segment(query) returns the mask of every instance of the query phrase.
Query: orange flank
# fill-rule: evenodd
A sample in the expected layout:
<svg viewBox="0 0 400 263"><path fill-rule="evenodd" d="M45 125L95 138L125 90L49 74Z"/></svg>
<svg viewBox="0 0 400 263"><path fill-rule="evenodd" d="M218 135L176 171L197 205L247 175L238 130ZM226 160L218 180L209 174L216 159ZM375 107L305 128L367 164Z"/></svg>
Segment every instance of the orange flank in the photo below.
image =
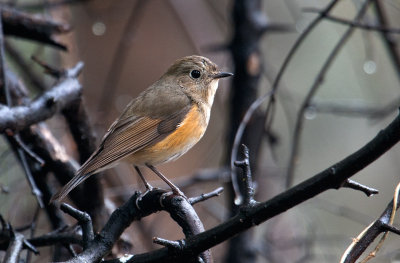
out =
<svg viewBox="0 0 400 263"><path fill-rule="evenodd" d="M195 103L187 114L184 120L180 123L178 128L161 141L152 146L143 149L130 155L125 159L128 161L137 164L145 165L147 160L151 159L151 164L154 165L173 160L185 153L195 144L199 141L205 132L207 125L206 118L203 114Z"/></svg>

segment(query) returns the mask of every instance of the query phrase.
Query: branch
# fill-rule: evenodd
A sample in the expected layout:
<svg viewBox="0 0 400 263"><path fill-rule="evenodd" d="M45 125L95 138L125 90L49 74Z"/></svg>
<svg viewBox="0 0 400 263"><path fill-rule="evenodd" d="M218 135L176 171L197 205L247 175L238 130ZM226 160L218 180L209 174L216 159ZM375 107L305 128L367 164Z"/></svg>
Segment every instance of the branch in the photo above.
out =
<svg viewBox="0 0 400 263"><path fill-rule="evenodd" d="M83 3L88 2L91 0L60 0L56 1L52 1L50 2L48 1L35 3L25 2L18 3L17 7L20 9L29 10L34 10L43 11L43 9L49 9L61 7L66 5L70 7L75 4L85 4Z"/></svg>
<svg viewBox="0 0 400 263"><path fill-rule="evenodd" d="M378 194L379 192L378 190L364 185L350 179L346 179L342 186L342 187L347 188L349 188L360 191L367 195L369 197L373 195Z"/></svg>
<svg viewBox="0 0 400 263"><path fill-rule="evenodd" d="M341 18L327 14L323 14L323 17L334 22L349 26L351 26L366 30L379 31L377 32L387 33L400 34L400 28L388 28L383 26L379 26L362 23L355 21ZM311 8L305 8L301 10L305 12L316 13L322 13L323 10L321 10L317 8L309 7Z"/></svg>
<svg viewBox="0 0 400 263"><path fill-rule="evenodd" d="M128 260L127 263L152 262L185 262L185 258L189 256L203 251L223 242L228 239L285 211L329 189L339 189L344 181L363 169L376 160L393 146L400 141L400 115L398 115L388 127L378 133L373 139L360 149L339 162L297 185L267 201L257 204L250 208L241 212L227 221L211 229L201 233L193 237L186 239L178 257L173 257L166 248L142 254L136 255ZM106 263L115 263L120 262L119 260L111 260Z"/></svg>
<svg viewBox="0 0 400 263"><path fill-rule="evenodd" d="M50 19L18 11L12 8L3 7L1 7L2 19L4 26L4 34L8 35L12 35L23 38L37 41L43 43L48 44L66 51L66 46L60 43L53 38L53 34L61 34L69 32L71 28L68 24L56 22Z"/></svg>
<svg viewBox="0 0 400 263"><path fill-rule="evenodd" d="M36 254L38 254L38 251L35 251L34 248L38 247L53 246L57 244L62 244L60 245L69 244L75 244L79 245L83 247L83 245L82 236L78 234L74 233L63 233L57 232L55 233L51 233L27 239L25 244L24 242L24 249L28 249L32 251ZM7 248L6 244L3 243L5 240L3 236L1 240L2 244L0 246L0 250L3 250ZM0 237L2 234L4 233L0 233Z"/></svg>
<svg viewBox="0 0 400 263"><path fill-rule="evenodd" d="M235 150L236 132L241 125L242 118L251 104L256 99L260 89L260 82L262 70L264 67L261 45L260 45L262 37L276 29L285 29L280 26L275 26L271 24L262 6L264 1L258 0L234 0L231 13L233 26L233 33L230 45L230 49L235 70L230 95L230 110L229 114L230 118L227 136L228 145L228 151L232 152L231 163L231 182L227 183L228 190L228 204L230 204L230 216L236 214L238 207L242 202L241 192L246 192L248 189L243 189L238 170L233 163L238 158ZM264 115L259 111L255 111L250 121L246 123L246 130L243 129L240 143L246 144L248 148L252 151L253 157L250 161L251 167L256 167L260 153L262 139L264 136L264 126L265 128ZM251 262L247 259L256 257L256 253L253 248L255 244L254 232L250 231L240 235L229 241L228 248L224 261L231 263L240 263ZM257 179L255 172L253 180Z"/></svg>
<svg viewBox="0 0 400 263"><path fill-rule="evenodd" d="M241 181L242 181L244 185L243 190L244 188L244 195L243 193L244 198L243 202L240 206L247 207L254 205L256 202L254 199L255 190L253 184L252 180L252 176L250 166L249 150L246 145L242 144L243 149L243 153L244 159L239 161L235 161L234 163L237 167L241 168L243 172L242 175Z"/></svg>
<svg viewBox="0 0 400 263"><path fill-rule="evenodd" d="M19 254L24 247L28 249L36 254L39 254L34 245L24 238L25 237L21 233L15 232L11 225L5 222L4 218L0 214L0 222L1 226L0 237L0 249L7 249L6 253L2 261L6 263L18 262Z"/></svg>
<svg viewBox="0 0 400 263"><path fill-rule="evenodd" d="M400 233L398 229L392 226L396 210L400 207L399 194L400 184L398 184L395 191L393 200L388 204L386 208L379 218L374 221L355 238L351 245L347 248L341 259L340 263L352 263L356 261L362 254L373 242L381 233L384 233L377 246L362 262L366 262L371 258L375 256L378 251L381 247L388 234L387 230L388 231L393 232L399 235Z"/></svg>
<svg viewBox="0 0 400 263"><path fill-rule="evenodd" d="M188 202L192 205L196 204L203 201L207 200L213 197L219 196L223 191L223 187L220 187L215 190L211 192L204 194L201 195L197 197L193 197L188 199Z"/></svg>
<svg viewBox="0 0 400 263"><path fill-rule="evenodd" d="M27 133L32 134L38 129L39 125L35 126L32 126L21 133L17 133L13 136L5 136L5 137L11 145L14 152L17 156L26 171L26 175L30 175L28 179L30 183L35 183L35 187L32 187L32 191L34 192L43 194L44 205L50 220L52 226L56 228L63 224L58 212L58 211L47 206L46 200L49 200L49 191L47 183L45 181L46 179L44 175L48 173L48 168L52 167L52 163L47 159L45 160L46 167L38 166L34 158L35 162L30 162L30 158L25 158L25 153L28 151L23 152L20 150L22 145L18 143L18 139L27 143L26 148L31 150L34 155L42 157L42 152L36 151L38 150L31 147L35 145L36 139L31 139L36 136L25 137ZM30 101L27 95L26 89L22 83L9 69L6 73L6 82L8 85L10 95L13 99L13 103L29 103ZM57 174L66 171L66 169L59 169ZM41 126L45 125L42 122ZM42 170L39 173L38 169ZM57 147L60 149L63 147ZM61 155L58 155L59 158Z"/></svg>
<svg viewBox="0 0 400 263"><path fill-rule="evenodd" d="M312 31L323 19L323 14L329 13L335 6L339 0L332 0L321 13L318 17L313 20L307 28L303 31L294 44L285 58L282 65L279 70L275 79L272 86L272 90L266 93L253 102L247 110L236 132L231 152L231 172L234 169L234 163L233 163L236 158L240 143L242 141L243 133L256 109L267 99L269 98L267 109L265 113L266 118L269 118L269 113L273 110L275 102L275 94L277 91L282 77L294 55L306 38ZM237 188L235 191L236 196L235 199L239 204L242 199L240 192ZM272 124L273 120L271 117L268 122L267 131L268 133L269 128ZM237 180L232 172L231 173L231 179L235 187L234 181Z"/></svg>
<svg viewBox="0 0 400 263"><path fill-rule="evenodd" d="M391 36L388 32L384 32L382 31L381 33L383 40L385 43L388 50L389 55L388 56L392 61L397 74L398 79L400 80L400 56L397 49L397 44L395 40ZM389 27L389 20L387 15L384 9L383 4L381 1L374 1L375 12L378 19L378 22L380 26L385 27Z"/></svg>
<svg viewBox="0 0 400 263"><path fill-rule="evenodd" d="M192 237L204 231L204 227L200 219L192 206L187 199L181 196L177 195L167 195L162 201L162 205L166 211L170 214L171 218L181 227L186 238ZM199 254L203 262L207 263L212 262L211 255L210 251L208 250ZM185 260L189 261L193 260L195 254L191 254L193 255ZM175 254L179 254L181 249L175 249Z"/></svg>
<svg viewBox="0 0 400 263"><path fill-rule="evenodd" d="M248 118L245 125L247 129L242 128L239 143L237 140L236 129L239 134L242 119L249 107L257 97L259 89L259 82L263 66L263 61L260 46L260 41L267 31L266 30L270 25L267 17L262 8L262 1L258 0L253 0L245 1L237 0L233 2L233 8L232 12L234 31L230 47L235 68L230 99L231 106L230 109L230 131L228 141L233 145L228 145L231 156L231 183L235 196L232 197L236 206L242 202L241 198L240 189L236 173L237 170L233 163L237 158L237 148L240 143L246 144L252 152L254 157L251 161L251 165L255 166L256 164L264 129L264 121L260 113L254 111L252 116L252 121ZM230 261L235 260L240 261L236 256L231 253L234 258ZM232 251L238 251L234 247Z"/></svg>
<svg viewBox="0 0 400 263"><path fill-rule="evenodd" d="M23 245L24 237L22 234L18 233L13 233L13 236L10 243L3 261L5 263L17 263L18 261L20 251L21 252Z"/></svg>
<svg viewBox="0 0 400 263"><path fill-rule="evenodd" d="M82 212L78 210L67 204L63 203L60 208L62 211L68 214L76 219L81 227L82 231L83 243L83 248L86 249L89 245L90 242L94 239L94 235L92 221L90 215L84 212Z"/></svg>
<svg viewBox="0 0 400 263"><path fill-rule="evenodd" d="M182 197L160 189L154 189L143 195L137 192L123 205L114 211L101 231L90 244L82 253L66 262L96 262L102 259L111 249L125 229L133 222L151 214L163 210L169 212L171 216L182 228L184 233L187 238L193 237L205 230L201 222L189 201ZM186 262L193 260L199 253L201 258L204 262L211 262L211 257L209 252L201 253L205 250L195 253L191 253L185 258ZM174 257L181 254L180 248L178 251L170 251L170 255ZM177 244L175 241L164 241L165 244Z"/></svg>
<svg viewBox="0 0 400 263"><path fill-rule="evenodd" d="M46 86L44 79L42 74L36 73L34 67L32 67L31 63L28 63L23 54L23 52L9 41L5 39L4 45L6 53L10 56L12 62L10 63L15 63L18 67L20 70L22 76L26 76L23 78L26 79L31 83L31 85L41 91L44 91ZM9 75L7 71L7 78L8 78L10 74Z"/></svg>
<svg viewBox="0 0 400 263"><path fill-rule="evenodd" d="M56 244L77 244L81 246L83 246L83 242L81 239L81 235L76 234L62 233L55 233L53 234L47 234L42 236L36 237L27 240L31 243L31 244L37 247L50 246L52 246Z"/></svg>
<svg viewBox="0 0 400 263"><path fill-rule="evenodd" d="M28 105L11 107L4 106L0 108L0 132L4 133L6 129L16 132L49 118L75 101L80 98L82 88L77 78L84 64L80 62L73 68L67 71L68 75L62 79L54 88L44 93L34 101ZM75 74L69 74L73 72Z"/></svg>
<svg viewBox="0 0 400 263"><path fill-rule="evenodd" d="M47 168L50 168L55 176L62 185L66 184L74 175L76 170L79 166L74 160L63 151L63 147L56 141L49 130L42 125L35 131L31 130L33 134L28 134L29 139L24 140L30 142L35 141L34 146L41 155L46 156L47 162ZM67 122L76 144L80 157L81 164L87 159L95 149L95 137L90 126L86 111L81 99L72 101L67 107L61 111ZM105 214L101 211L104 209L102 190L97 177L91 177L79 188L82 191L73 191L70 196L72 200L80 210L87 211L91 216L95 226L97 222L104 222L101 217ZM45 72L51 75L62 79L68 76L72 77L78 74L79 68L76 70L66 70L54 68L36 57L31 58L44 68ZM39 90L46 90L44 83L38 82L38 76L34 73L23 67L22 71L26 73L27 77L31 79L36 83ZM79 193L87 191L91 193L93 198L85 199ZM13 80L15 86L21 83L14 80L13 75L7 72L7 80ZM24 99L25 104L30 103L29 99ZM16 55L17 60L23 64ZM18 96L20 101L22 96Z"/></svg>
<svg viewBox="0 0 400 263"><path fill-rule="evenodd" d="M327 113L340 115L348 117L362 117L374 119L382 119L397 110L400 103L400 98L396 98L387 104L381 107L376 107L369 105L365 103L354 102L348 103L334 102L323 102L315 101L311 102L308 108L312 108L314 110L318 113Z"/></svg>
<svg viewBox="0 0 400 263"><path fill-rule="evenodd" d="M298 155L299 145L301 135L304 123L304 114L308 107L314 95L320 87L324 80L325 76L342 48L355 30L355 26L350 25L337 42L322 66L315 79L298 112L294 132L293 134L292 145L288 165L287 177L286 184L287 187L291 185L293 180L295 167L295 161ZM364 15L368 9L369 3L373 0L365 0L356 15L354 21L358 22Z"/></svg>
<svg viewBox="0 0 400 263"><path fill-rule="evenodd" d="M163 245L161 246L167 247L172 249L177 250L181 249L183 246L182 242L178 241L173 241L157 237L153 238L153 240L155 244Z"/></svg>

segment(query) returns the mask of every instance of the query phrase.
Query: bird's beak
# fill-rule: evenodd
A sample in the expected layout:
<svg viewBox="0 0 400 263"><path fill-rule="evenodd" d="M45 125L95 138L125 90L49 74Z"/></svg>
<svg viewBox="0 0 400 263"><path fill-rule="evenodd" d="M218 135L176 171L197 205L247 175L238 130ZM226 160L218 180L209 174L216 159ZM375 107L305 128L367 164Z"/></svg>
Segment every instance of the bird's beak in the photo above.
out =
<svg viewBox="0 0 400 263"><path fill-rule="evenodd" d="M214 79L218 79L232 76L235 74L232 73L224 72L220 72L212 76Z"/></svg>

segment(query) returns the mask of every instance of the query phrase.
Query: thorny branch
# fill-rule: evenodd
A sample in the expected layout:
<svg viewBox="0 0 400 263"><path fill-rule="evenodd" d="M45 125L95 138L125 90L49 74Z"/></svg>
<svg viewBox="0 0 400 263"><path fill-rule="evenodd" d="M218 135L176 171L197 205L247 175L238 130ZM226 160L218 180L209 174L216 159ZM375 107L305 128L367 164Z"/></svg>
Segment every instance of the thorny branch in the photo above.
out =
<svg viewBox="0 0 400 263"><path fill-rule="evenodd" d="M340 263L354 263L381 233L385 233L384 234L373 251L362 261L362 263L366 262L371 258L375 256L378 251L381 247L388 234L388 232L392 232L400 235L400 230L392 226L395 214L400 205L399 196L400 184L398 184L395 191L393 200L388 204L386 208L379 218L374 221L355 238L350 246L346 250L341 259Z"/></svg>

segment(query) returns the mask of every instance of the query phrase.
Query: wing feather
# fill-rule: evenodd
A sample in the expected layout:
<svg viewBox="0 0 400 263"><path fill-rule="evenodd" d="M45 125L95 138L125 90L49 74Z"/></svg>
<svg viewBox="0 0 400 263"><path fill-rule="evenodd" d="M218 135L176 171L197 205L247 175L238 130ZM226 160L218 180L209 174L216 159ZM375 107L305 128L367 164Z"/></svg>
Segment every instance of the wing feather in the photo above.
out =
<svg viewBox="0 0 400 263"><path fill-rule="evenodd" d="M80 169L77 173L84 174L94 173L98 170L103 169L125 157L128 155L138 151L149 145L153 145L161 140L174 131L182 121L190 109L190 104L180 111L165 119L154 119L147 117L134 117L130 120L125 120L115 125L110 130L105 136L99 148Z"/></svg>

